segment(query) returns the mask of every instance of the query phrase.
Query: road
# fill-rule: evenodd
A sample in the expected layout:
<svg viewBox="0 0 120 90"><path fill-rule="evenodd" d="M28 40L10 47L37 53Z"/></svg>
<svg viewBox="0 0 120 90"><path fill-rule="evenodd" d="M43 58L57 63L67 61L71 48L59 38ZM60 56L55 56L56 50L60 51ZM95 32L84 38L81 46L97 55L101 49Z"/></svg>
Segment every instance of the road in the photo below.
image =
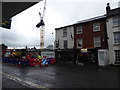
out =
<svg viewBox="0 0 120 90"><path fill-rule="evenodd" d="M39 88L48 90L60 88L119 88L120 81L119 80L120 72L120 68L114 67L116 68L98 68L97 66L89 65L84 66L80 65L69 64L65 63L60 63L62 64L55 64L51 65L41 68L39 66L33 67L28 66L20 67L12 65L6 64L2 64L2 73L1 73L3 77L2 84L3 88Z"/></svg>

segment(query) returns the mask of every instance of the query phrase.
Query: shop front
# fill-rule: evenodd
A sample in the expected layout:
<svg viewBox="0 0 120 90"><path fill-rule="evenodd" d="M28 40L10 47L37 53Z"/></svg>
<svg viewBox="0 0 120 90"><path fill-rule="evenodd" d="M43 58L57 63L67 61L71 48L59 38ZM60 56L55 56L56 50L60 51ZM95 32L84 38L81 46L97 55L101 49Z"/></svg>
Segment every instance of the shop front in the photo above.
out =
<svg viewBox="0 0 120 90"><path fill-rule="evenodd" d="M96 48L92 48L88 49L81 49L77 51L77 62L79 63L83 63L84 65L87 64L93 64L98 65L98 49Z"/></svg>
<svg viewBox="0 0 120 90"><path fill-rule="evenodd" d="M55 50L55 55L57 63L58 62L66 62L73 63L74 61L74 54L73 49L59 49Z"/></svg>
<svg viewBox="0 0 120 90"><path fill-rule="evenodd" d="M60 49L56 49L55 52L56 61L59 62L67 62L76 64L77 63L83 63L85 65L90 65L95 64L93 65L98 65L98 48L91 48L87 49L62 49L64 50Z"/></svg>

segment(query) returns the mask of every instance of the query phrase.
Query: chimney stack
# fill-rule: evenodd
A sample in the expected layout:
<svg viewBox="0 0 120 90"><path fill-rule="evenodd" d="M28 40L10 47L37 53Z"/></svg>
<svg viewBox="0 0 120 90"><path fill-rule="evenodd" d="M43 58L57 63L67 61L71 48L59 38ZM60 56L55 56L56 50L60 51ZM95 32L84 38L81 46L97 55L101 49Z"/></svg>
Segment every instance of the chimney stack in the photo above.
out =
<svg viewBox="0 0 120 90"><path fill-rule="evenodd" d="M109 3L107 3L106 12L107 15L110 11L110 8Z"/></svg>

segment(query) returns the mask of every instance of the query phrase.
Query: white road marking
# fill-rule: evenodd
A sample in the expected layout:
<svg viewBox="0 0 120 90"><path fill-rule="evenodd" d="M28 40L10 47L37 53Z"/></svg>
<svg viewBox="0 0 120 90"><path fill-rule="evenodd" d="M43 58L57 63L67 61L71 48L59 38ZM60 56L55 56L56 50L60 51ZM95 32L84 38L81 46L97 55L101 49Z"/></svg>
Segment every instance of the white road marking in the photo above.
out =
<svg viewBox="0 0 120 90"><path fill-rule="evenodd" d="M0 72L0 74L5 76L10 79L18 82L23 85L32 87L33 88L40 88L44 90L51 90L47 88L34 83L29 81L24 80L14 76Z"/></svg>

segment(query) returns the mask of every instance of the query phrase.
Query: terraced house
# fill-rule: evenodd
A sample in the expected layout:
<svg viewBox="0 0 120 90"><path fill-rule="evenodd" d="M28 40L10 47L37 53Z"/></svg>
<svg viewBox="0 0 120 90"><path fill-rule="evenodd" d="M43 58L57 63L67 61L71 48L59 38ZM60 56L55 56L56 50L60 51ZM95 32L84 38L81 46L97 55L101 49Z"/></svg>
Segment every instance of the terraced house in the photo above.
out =
<svg viewBox="0 0 120 90"><path fill-rule="evenodd" d="M82 63L89 64L96 64L97 66L98 62L98 56L99 50L103 50L101 49L107 50L108 46L107 40L106 36L107 38L106 25L106 15L101 15L103 16L100 16L88 19L81 21L78 22L74 24L74 45L77 50L78 50L77 55L77 60Z"/></svg>
<svg viewBox="0 0 120 90"><path fill-rule="evenodd" d="M72 61L75 59L73 59L74 55L73 51L74 43L74 26L72 25L69 25L62 27L54 29L56 30L55 44L56 58L60 60L58 61L69 61L67 62Z"/></svg>
<svg viewBox="0 0 120 90"><path fill-rule="evenodd" d="M106 9L106 14L104 15L91 18L85 20L79 21L71 25L63 26L65 27L56 28L56 44L55 42L56 55L59 60L67 61L76 63L90 64L101 65L106 66L104 65L116 64L120 64L120 7L111 10L108 2Z"/></svg>
<svg viewBox="0 0 120 90"><path fill-rule="evenodd" d="M119 7L115 9L112 9L111 11L111 9L108 11L107 16L107 23L106 21L107 25L107 32L108 36L109 40L108 38L109 52L109 64L120 64L120 7Z"/></svg>
<svg viewBox="0 0 120 90"><path fill-rule="evenodd" d="M100 16L84 20L80 21L77 22L77 23L70 25L54 29L56 30L56 45L55 50L56 48L56 56L61 58L61 60L69 62L72 62L77 63L75 62L87 64L92 64L92 63L97 65L98 63L98 50L101 49L107 49L108 46L107 42L106 21L106 15L101 15L103 16Z"/></svg>

